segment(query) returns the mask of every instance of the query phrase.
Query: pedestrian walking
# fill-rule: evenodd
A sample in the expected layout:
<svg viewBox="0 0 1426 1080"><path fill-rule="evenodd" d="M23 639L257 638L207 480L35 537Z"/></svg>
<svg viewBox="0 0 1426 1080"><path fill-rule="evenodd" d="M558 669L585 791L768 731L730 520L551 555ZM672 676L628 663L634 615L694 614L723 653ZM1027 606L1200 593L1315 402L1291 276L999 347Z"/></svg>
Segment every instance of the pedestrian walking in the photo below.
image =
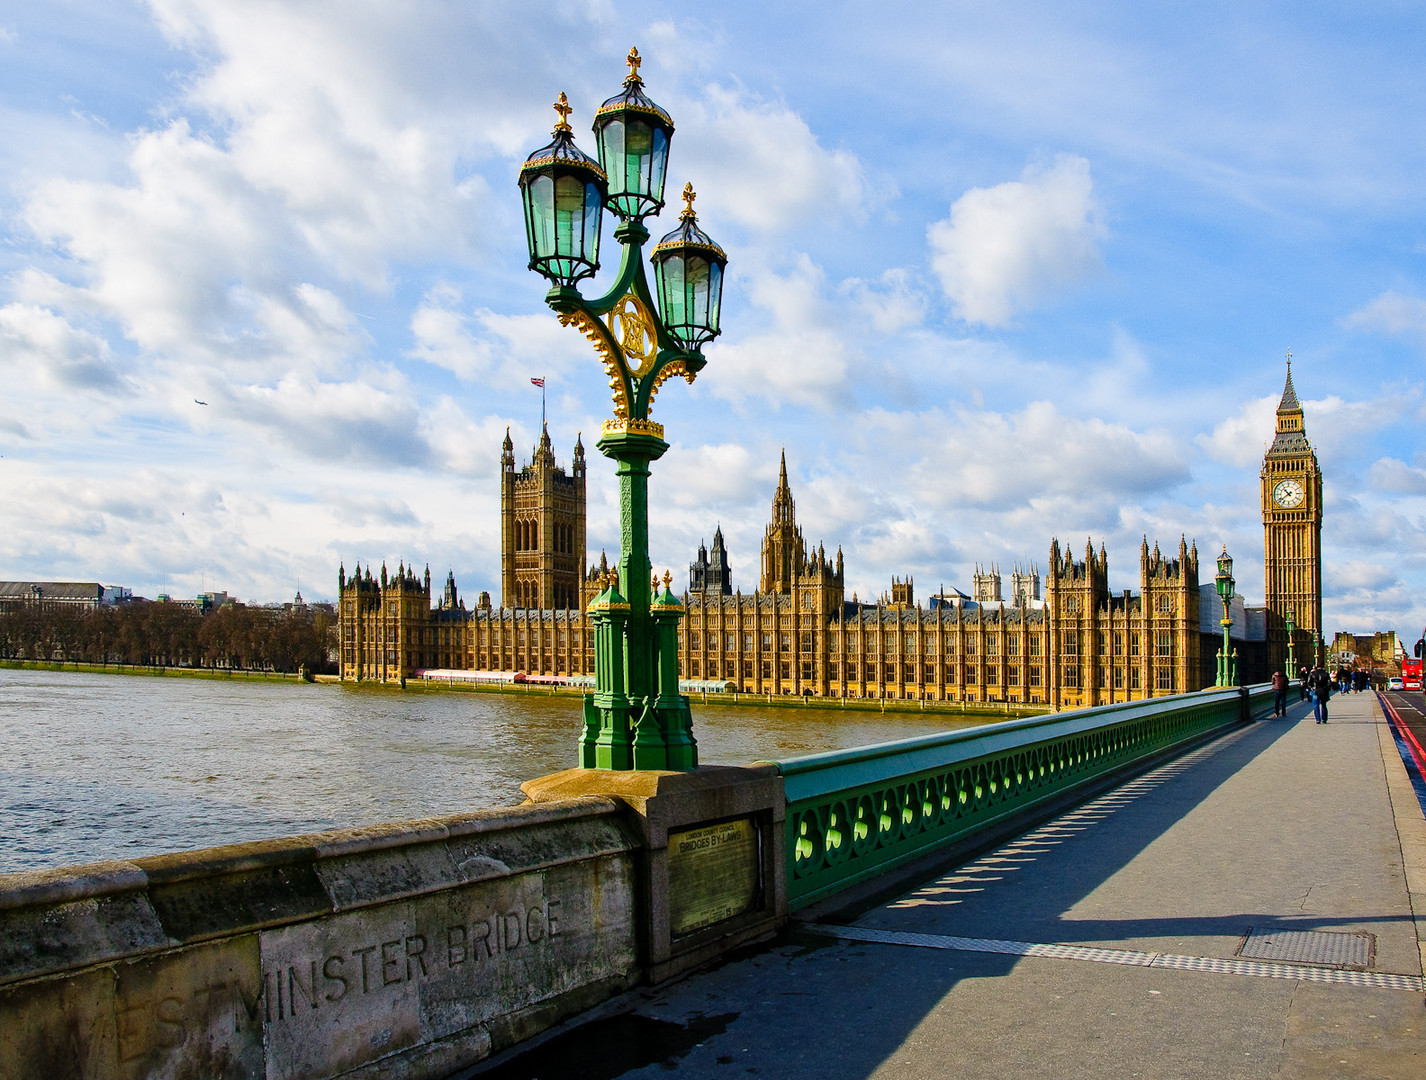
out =
<svg viewBox="0 0 1426 1080"><path fill-rule="evenodd" d="M1320 665L1314 669L1309 678L1314 705L1315 723L1324 724L1328 722L1328 715L1327 704L1333 689L1334 684L1332 676Z"/></svg>
<svg viewBox="0 0 1426 1080"><path fill-rule="evenodd" d="M1271 683L1274 694L1274 717L1286 717L1286 712L1287 693L1289 685L1289 681L1285 673L1280 669L1274 672L1271 678Z"/></svg>
<svg viewBox="0 0 1426 1080"><path fill-rule="evenodd" d="M1309 678L1310 674L1309 669L1304 665L1300 665L1298 673L1300 700L1304 701L1308 700L1310 692Z"/></svg>

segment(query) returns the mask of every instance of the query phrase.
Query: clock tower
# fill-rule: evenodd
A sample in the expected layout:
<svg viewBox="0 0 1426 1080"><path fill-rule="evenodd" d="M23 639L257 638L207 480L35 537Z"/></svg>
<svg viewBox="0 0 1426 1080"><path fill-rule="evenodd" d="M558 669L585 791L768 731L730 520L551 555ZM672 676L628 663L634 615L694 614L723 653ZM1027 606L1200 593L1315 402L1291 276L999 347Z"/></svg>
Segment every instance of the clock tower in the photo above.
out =
<svg viewBox="0 0 1426 1080"><path fill-rule="evenodd" d="M1321 554L1322 479L1315 453L1305 434L1303 410L1293 386L1289 352L1286 384L1276 412L1276 434L1265 455L1260 477L1265 549L1265 595L1271 663L1284 663L1287 651L1287 614L1292 611L1296 627L1307 635L1316 630L1325 635L1322 624ZM1299 648L1298 657L1308 655Z"/></svg>

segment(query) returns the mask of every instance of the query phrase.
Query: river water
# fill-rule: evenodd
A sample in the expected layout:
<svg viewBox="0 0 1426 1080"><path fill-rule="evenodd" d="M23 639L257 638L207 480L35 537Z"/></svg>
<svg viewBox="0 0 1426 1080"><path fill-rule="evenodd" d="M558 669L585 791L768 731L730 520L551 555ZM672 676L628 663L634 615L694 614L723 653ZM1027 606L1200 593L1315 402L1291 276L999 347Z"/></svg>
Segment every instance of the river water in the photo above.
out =
<svg viewBox="0 0 1426 1080"><path fill-rule="evenodd" d="M575 765L580 719L578 698L517 694L406 692L328 685L0 669L0 873L128 858L308 832L511 805L521 802L520 782ZM693 704L694 730L703 764L741 764L902 738L976 724L936 714L885 714L838 709L705 706Z"/></svg>

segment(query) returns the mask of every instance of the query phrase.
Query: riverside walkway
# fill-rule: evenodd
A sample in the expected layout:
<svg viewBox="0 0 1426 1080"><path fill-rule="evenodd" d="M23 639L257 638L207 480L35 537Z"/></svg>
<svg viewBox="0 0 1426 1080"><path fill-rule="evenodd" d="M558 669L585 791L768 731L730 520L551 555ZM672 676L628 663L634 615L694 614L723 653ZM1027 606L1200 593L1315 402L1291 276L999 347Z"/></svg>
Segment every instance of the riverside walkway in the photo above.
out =
<svg viewBox="0 0 1426 1080"><path fill-rule="evenodd" d="M1152 770L967 863L922 878L896 895L805 908L777 943L676 983L629 994L580 1026L557 1029L533 1045L460 1076L598 1078L751 1076L843 1080L948 1076L1406 1078L1426 1077L1426 989L1421 978L1426 924L1426 819L1374 694L1334 697L1328 726L1314 725L1309 705L1293 702L1288 719L1252 723Z"/></svg>

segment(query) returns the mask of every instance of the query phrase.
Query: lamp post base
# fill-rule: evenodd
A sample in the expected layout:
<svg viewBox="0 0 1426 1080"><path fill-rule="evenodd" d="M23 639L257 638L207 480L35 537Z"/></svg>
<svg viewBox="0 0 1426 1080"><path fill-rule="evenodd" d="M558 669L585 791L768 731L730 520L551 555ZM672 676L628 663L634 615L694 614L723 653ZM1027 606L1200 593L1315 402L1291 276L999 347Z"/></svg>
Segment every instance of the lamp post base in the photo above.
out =
<svg viewBox="0 0 1426 1080"><path fill-rule="evenodd" d="M688 700L678 693L678 626L685 609L672 593L667 575L661 592L652 580L648 549L648 466L668 448L649 422L626 421L608 426L597 446L616 463L620 486L621 545L620 578L610 582L588 607L594 629L596 657L596 693L585 697L579 760L582 767L618 770L688 771L698 765Z"/></svg>

